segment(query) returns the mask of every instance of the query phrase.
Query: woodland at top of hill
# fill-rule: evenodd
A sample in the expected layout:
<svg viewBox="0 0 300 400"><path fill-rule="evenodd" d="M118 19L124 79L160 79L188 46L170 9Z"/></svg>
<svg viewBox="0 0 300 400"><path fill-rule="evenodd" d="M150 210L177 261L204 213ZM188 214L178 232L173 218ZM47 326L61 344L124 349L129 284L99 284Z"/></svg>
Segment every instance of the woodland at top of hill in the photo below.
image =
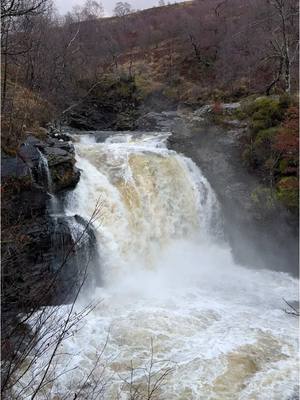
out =
<svg viewBox="0 0 300 400"><path fill-rule="evenodd" d="M254 92L271 93L275 90L295 91L297 87L298 62L298 0L198 0L155 8L111 18L96 18L84 8L79 12L60 17L55 14L49 0L35 0L16 2L9 0L2 0L2 108L8 107L8 86L21 84L62 110L86 94L88 90L106 74L134 77L144 96L153 92L163 90L167 96L178 101L195 101L215 97L237 97ZM14 14L14 7L19 7Z"/></svg>

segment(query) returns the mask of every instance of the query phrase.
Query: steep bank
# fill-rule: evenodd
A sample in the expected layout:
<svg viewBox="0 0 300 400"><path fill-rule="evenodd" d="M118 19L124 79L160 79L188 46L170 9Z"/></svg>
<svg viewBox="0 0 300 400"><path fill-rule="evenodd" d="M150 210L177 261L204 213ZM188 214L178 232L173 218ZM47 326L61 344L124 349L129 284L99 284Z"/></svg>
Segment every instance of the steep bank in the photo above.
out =
<svg viewBox="0 0 300 400"><path fill-rule="evenodd" d="M277 201L270 208L265 200L254 196L260 185L259 179L254 175L249 173L242 163L241 154L241 138L247 134L247 126L236 121L230 126L224 127L214 124L208 116L207 112L208 108L204 106L194 112L187 110L158 113L150 113L140 119L139 124L140 128L151 130L155 129L172 132L169 142L171 148L192 158L199 165L215 191L221 204L225 220L226 233L237 261L243 264L290 272L296 275L298 271L298 232L297 221L294 215L289 212Z"/></svg>

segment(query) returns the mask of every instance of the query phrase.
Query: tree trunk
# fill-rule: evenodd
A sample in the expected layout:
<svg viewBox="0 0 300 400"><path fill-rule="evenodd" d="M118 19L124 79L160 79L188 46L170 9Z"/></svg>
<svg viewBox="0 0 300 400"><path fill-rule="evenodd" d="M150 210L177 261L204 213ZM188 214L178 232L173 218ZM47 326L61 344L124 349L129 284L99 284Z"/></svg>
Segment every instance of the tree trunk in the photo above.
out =
<svg viewBox="0 0 300 400"><path fill-rule="evenodd" d="M287 58L285 61L285 89L286 93L290 94L291 92L291 76L290 69L291 67L289 59Z"/></svg>
<svg viewBox="0 0 300 400"><path fill-rule="evenodd" d="M278 68L277 75L274 80L270 83L266 90L266 95L269 96L272 88L280 81L282 74L283 64L283 60L280 60L280 63Z"/></svg>
<svg viewBox="0 0 300 400"><path fill-rule="evenodd" d="M4 63L3 78L2 76L3 84L2 89L1 110L3 113L4 109L6 97L7 87L7 71L8 63L7 58L8 40L8 32L7 30L5 40L5 44Z"/></svg>

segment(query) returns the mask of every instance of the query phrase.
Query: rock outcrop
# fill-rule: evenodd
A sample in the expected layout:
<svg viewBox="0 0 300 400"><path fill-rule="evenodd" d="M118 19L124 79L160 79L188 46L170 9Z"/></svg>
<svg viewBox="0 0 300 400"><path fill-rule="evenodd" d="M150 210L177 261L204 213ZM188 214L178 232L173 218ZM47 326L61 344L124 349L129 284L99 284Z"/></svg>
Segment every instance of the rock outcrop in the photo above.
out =
<svg viewBox="0 0 300 400"><path fill-rule="evenodd" d="M133 130L136 126L136 122L139 112L138 110L140 101L135 82L133 78L127 78L113 79L110 77L106 77L91 89L90 89L84 99L73 105L64 113L64 123L76 129L83 130Z"/></svg>
<svg viewBox="0 0 300 400"><path fill-rule="evenodd" d="M3 293L2 310L27 310L38 306L60 304L71 302L85 277L85 269L88 264L90 256L95 257L96 241L92 228L85 221L75 217L64 217L50 218L45 215L34 220L30 219L24 220L20 226L14 226L3 230L2 234L5 238L5 242L2 247L3 261Z"/></svg>
<svg viewBox="0 0 300 400"><path fill-rule="evenodd" d="M42 141L29 133L14 158L2 152L2 238L2 269L3 273L2 310L19 311L42 305L65 303L71 301L78 286L84 277L86 264L95 257L96 242L92 228L78 216L68 217L53 214L51 199L55 196L63 197L66 192L76 186L80 177L80 172L75 166L75 153L73 144L63 139L71 139L67 136L62 139L55 133Z"/></svg>
<svg viewBox="0 0 300 400"><path fill-rule="evenodd" d="M46 187L46 189L50 189L51 192L56 193L74 188L78 182L80 177L80 171L75 167L74 146L70 142L66 142L62 139L49 137L44 141L39 140L32 136L28 136L25 142L20 147L18 155L32 171L34 177L36 182L43 186L51 184L51 188ZM49 176L43 176L48 173L49 172ZM46 172L47 167L49 171Z"/></svg>

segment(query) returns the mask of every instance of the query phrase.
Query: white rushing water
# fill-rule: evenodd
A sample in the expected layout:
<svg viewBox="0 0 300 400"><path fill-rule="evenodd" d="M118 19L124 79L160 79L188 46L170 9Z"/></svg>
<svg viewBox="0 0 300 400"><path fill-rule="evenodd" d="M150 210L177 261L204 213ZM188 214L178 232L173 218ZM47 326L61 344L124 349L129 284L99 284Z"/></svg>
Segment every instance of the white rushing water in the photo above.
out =
<svg viewBox="0 0 300 400"><path fill-rule="evenodd" d="M297 280L284 273L244 268L234 263L230 249L222 238L222 226L218 203L211 187L197 166L189 159L167 149L165 144L168 134L140 134L113 135L103 143L96 143L92 136L82 136L76 145L77 165L82 171L80 183L68 199L67 214L90 218L99 197L101 209L94 226L96 230L100 256L100 266L103 286L84 293L78 308L89 300L102 299L100 303L85 319L80 330L65 342L57 362L58 370L68 367L77 369L62 376L51 387L53 398L73 387L89 373L102 349L101 361L92 375L106 385L103 395L105 399L147 399L149 380L144 368L150 368L152 343L153 362L150 386L165 372L165 377L153 395L153 399L170 400L285 400L293 398L298 380L298 364L297 319L285 313L282 298L297 299ZM133 387L142 392L141 397L130 397L129 383L132 369Z"/></svg>

